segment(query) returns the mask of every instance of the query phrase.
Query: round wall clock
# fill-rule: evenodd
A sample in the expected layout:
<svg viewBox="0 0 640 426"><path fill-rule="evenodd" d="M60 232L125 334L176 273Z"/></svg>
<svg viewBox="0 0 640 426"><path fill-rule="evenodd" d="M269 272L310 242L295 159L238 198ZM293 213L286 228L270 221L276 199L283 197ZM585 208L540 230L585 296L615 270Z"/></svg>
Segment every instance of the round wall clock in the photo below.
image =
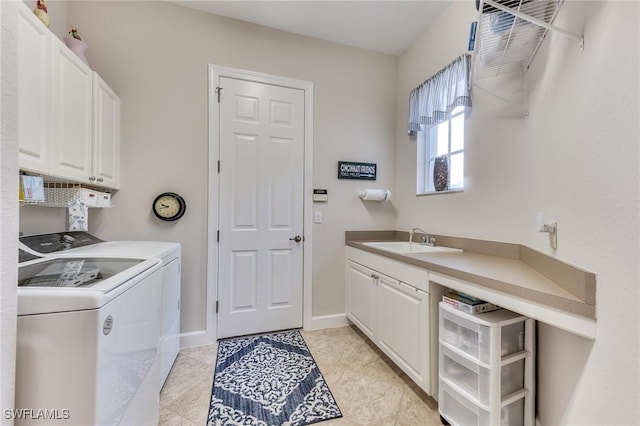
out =
<svg viewBox="0 0 640 426"><path fill-rule="evenodd" d="M153 202L152 209L156 217L165 221L173 221L182 217L186 210L186 202L180 195L170 192L166 192L158 195Z"/></svg>

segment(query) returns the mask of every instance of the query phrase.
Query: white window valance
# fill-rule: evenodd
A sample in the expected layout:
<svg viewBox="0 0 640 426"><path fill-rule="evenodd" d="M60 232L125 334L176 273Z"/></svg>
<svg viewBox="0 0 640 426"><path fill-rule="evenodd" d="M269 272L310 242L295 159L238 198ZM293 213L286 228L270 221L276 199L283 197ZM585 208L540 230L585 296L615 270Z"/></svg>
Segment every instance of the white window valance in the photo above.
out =
<svg viewBox="0 0 640 426"><path fill-rule="evenodd" d="M408 130L410 134L420 130L422 125L432 126L448 119L453 109L459 106L471 107L470 82L470 54L463 54L423 83L410 92L409 99L409 111Z"/></svg>

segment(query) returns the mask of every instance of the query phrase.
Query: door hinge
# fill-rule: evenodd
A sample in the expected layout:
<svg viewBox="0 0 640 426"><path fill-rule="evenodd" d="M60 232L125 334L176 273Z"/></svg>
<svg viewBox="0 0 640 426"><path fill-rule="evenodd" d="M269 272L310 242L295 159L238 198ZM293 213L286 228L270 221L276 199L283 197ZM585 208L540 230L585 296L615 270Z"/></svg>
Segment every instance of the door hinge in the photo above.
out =
<svg viewBox="0 0 640 426"><path fill-rule="evenodd" d="M217 93L217 102L220 103L221 97L221 95L223 88L219 86L215 88L215 92Z"/></svg>
<svg viewBox="0 0 640 426"><path fill-rule="evenodd" d="M219 159L217 162L217 167L218 173L220 173L221 167L221 163Z"/></svg>
<svg viewBox="0 0 640 426"><path fill-rule="evenodd" d="M217 230L217 242L221 241L220 240L220 232L221 231Z"/></svg>
<svg viewBox="0 0 640 426"><path fill-rule="evenodd" d="M216 303L215 312L218 313L219 307L219 303L217 300Z"/></svg>

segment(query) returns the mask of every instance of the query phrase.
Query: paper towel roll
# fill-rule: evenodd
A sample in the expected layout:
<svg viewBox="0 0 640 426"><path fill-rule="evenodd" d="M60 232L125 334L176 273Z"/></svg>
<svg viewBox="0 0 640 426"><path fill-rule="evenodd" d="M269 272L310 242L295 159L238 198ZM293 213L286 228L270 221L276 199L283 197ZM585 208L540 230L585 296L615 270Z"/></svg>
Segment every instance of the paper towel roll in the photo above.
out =
<svg viewBox="0 0 640 426"><path fill-rule="evenodd" d="M358 191L358 197L362 199L368 201L388 201L391 197L391 191L383 189L366 189Z"/></svg>

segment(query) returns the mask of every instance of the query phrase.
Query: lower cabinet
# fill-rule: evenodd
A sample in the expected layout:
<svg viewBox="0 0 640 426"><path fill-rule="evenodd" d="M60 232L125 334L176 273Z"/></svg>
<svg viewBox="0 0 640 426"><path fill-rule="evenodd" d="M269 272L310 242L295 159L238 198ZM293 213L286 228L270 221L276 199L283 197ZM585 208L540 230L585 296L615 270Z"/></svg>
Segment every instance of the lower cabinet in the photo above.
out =
<svg viewBox="0 0 640 426"><path fill-rule="evenodd" d="M348 261L347 266L347 281L346 310L348 318L370 339L374 340L375 333L374 328L376 322L374 318L375 314L375 296L376 278L375 271L353 262Z"/></svg>
<svg viewBox="0 0 640 426"><path fill-rule="evenodd" d="M361 264L347 260L346 301L346 313L348 318L418 385L428 394L430 394L429 314L429 296L426 292L406 283ZM425 282L429 272L424 271Z"/></svg>
<svg viewBox="0 0 640 426"><path fill-rule="evenodd" d="M430 363L428 350L429 344L429 326L428 322L429 314L429 294L394 279L381 275L378 280L377 296L378 304L378 334L376 342L383 352L397 364L413 380L426 392L430 394L430 386L429 367Z"/></svg>

